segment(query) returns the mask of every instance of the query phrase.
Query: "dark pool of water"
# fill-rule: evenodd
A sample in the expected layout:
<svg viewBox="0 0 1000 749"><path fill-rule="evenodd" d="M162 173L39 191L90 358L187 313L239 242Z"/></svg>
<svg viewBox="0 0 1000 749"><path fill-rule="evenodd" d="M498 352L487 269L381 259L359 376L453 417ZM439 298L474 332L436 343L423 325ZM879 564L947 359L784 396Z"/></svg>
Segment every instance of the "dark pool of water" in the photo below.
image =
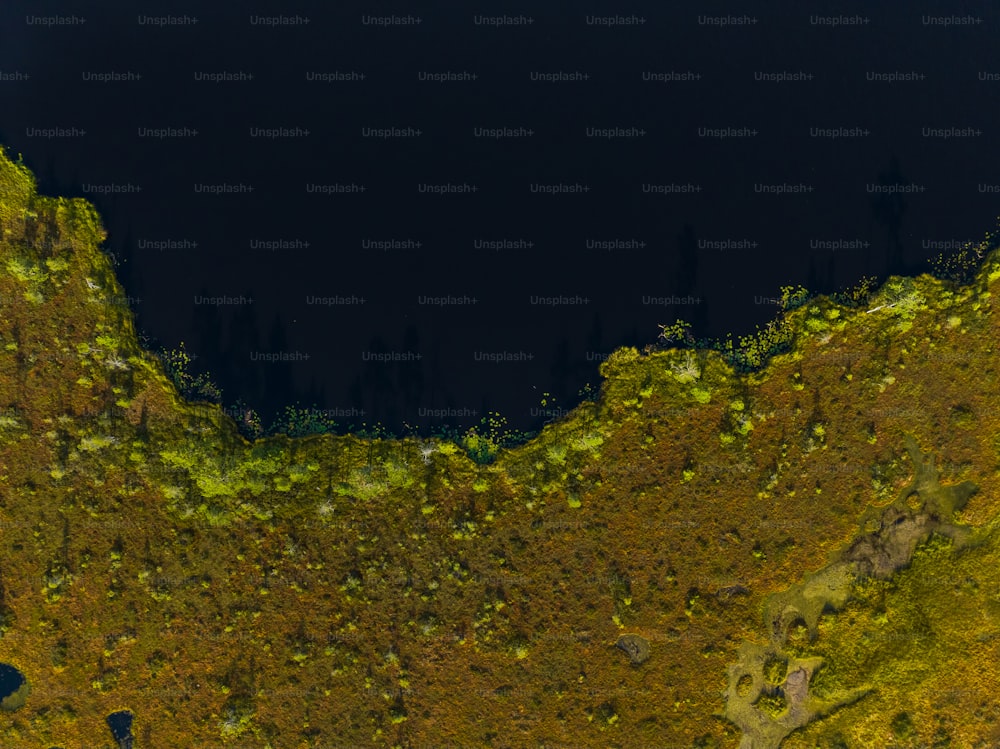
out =
<svg viewBox="0 0 1000 749"><path fill-rule="evenodd" d="M120 749L132 749L133 745L133 738L131 730L133 719L133 713L128 710L123 710L108 715L106 721L116 741L118 742Z"/></svg>
<svg viewBox="0 0 1000 749"><path fill-rule="evenodd" d="M26 679L24 675L15 667L5 663L0 663L0 700L4 699L18 690L25 683Z"/></svg>

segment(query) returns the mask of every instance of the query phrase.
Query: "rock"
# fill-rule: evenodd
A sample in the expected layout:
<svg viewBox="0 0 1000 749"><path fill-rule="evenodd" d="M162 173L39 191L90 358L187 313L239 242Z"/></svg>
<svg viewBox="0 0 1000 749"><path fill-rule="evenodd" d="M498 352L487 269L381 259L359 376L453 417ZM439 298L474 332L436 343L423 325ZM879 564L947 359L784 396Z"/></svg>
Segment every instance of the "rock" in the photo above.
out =
<svg viewBox="0 0 1000 749"><path fill-rule="evenodd" d="M627 634L621 636L616 643L616 647L626 652L629 656L630 660L633 665L640 665L646 661L650 655L650 646L649 641L639 635L631 634Z"/></svg>

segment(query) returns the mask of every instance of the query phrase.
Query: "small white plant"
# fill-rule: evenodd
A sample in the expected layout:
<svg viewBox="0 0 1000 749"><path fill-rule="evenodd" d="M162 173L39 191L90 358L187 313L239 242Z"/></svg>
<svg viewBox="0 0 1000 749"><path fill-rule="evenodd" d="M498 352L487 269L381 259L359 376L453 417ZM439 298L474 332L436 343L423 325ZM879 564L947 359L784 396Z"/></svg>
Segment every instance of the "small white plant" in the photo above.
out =
<svg viewBox="0 0 1000 749"><path fill-rule="evenodd" d="M586 450L593 454L596 453L598 448L603 444L603 438L599 433L593 432L584 435L578 436L574 441L572 445L576 450L582 451Z"/></svg>
<svg viewBox="0 0 1000 749"><path fill-rule="evenodd" d="M690 351L686 351L682 360L670 366L670 371L678 381L685 383L694 381L700 378L701 372L694 352Z"/></svg>
<svg viewBox="0 0 1000 749"><path fill-rule="evenodd" d="M437 452L437 448L431 443L425 443L420 446L419 450L423 463L426 465L430 463L430 456Z"/></svg>
<svg viewBox="0 0 1000 749"><path fill-rule="evenodd" d="M127 371L129 367L128 363L116 355L109 355L105 361L105 366L109 369L123 371Z"/></svg>
<svg viewBox="0 0 1000 749"><path fill-rule="evenodd" d="M882 309L894 309L895 314L908 318L913 317L925 300L922 294L914 288L912 282L908 283L900 281L892 281L886 284L882 293L885 303L865 311L866 315Z"/></svg>

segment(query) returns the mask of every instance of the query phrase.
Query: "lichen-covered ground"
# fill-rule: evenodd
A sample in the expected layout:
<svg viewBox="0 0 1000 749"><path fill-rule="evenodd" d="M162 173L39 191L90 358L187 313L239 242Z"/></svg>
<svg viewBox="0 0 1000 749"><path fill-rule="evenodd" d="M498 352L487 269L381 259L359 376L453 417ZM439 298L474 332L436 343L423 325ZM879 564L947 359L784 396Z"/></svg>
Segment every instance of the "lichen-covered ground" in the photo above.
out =
<svg viewBox="0 0 1000 749"><path fill-rule="evenodd" d="M82 201L37 197L31 175L0 153L0 658L25 673L31 690L20 709L0 712L0 746L98 749L116 744L104 718L117 710L133 711L135 747L623 747L764 747L725 717L730 670L748 650L771 641L766 612L866 533L877 534L891 502L922 512L921 495L900 496L916 475L906 438L935 460L942 487L970 482L978 488L960 510L932 524L970 528L968 543L931 532L894 575L854 578L841 603L818 614L813 638L804 623L791 621L782 664L765 663L766 694L754 708L764 720L794 722L783 711L853 692L862 695L788 733L781 747L1000 747L1000 490L1000 318L993 312L1000 258L987 256L975 283L961 289L929 277L891 280L858 309L816 298L785 316L795 346L755 375L737 375L717 352L619 350L603 365L601 395L487 466L472 461L458 445L438 440L371 440L328 435L246 441L218 406L183 402L153 356L141 350L111 264L98 248L104 233L92 208Z"/></svg>

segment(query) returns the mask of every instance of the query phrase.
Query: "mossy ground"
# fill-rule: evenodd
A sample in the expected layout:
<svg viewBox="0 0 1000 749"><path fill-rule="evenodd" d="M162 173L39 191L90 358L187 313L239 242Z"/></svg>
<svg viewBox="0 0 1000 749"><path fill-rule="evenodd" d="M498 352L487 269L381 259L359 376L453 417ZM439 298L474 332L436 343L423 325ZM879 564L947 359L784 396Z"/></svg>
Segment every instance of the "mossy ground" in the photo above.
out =
<svg viewBox="0 0 1000 749"><path fill-rule="evenodd" d="M111 748L107 714L132 710L137 747L494 746L737 747L740 732L719 716L728 668L744 639L766 639L761 616L767 596L799 580L856 535L865 508L889 502L912 475L901 437L907 432L937 458L944 482L974 481L981 489L956 520L988 530L1000 515L1000 457L999 318L992 312L1000 262L990 257L971 286L959 290L927 276L893 282L873 298L870 311L816 299L788 313L794 343L758 374L740 375L716 352L618 350L602 367L601 395L487 466L474 463L457 444L326 435L246 441L218 406L183 402L156 359L140 349L110 263L97 248L101 226L86 203L35 197L31 180L0 155L0 624L0 658L25 672L32 689L23 708L0 716L3 745ZM997 742L1000 610L1000 548L983 529L984 542L956 555L934 541L920 550L911 568L862 592L842 613L822 618L817 640L789 644L825 660L816 688L834 690L872 681L875 693L789 736L786 747L991 746ZM629 632L649 641L649 660L635 666L615 642Z"/></svg>

